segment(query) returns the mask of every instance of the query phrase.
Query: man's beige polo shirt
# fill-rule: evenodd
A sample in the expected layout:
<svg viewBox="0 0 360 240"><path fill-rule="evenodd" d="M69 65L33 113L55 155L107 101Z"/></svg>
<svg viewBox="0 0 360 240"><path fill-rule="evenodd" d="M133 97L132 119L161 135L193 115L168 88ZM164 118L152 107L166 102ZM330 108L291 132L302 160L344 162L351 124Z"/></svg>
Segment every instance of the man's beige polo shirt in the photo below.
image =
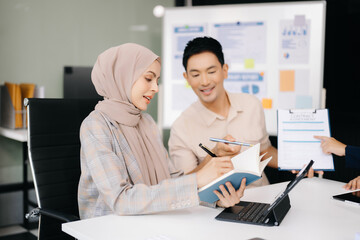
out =
<svg viewBox="0 0 360 240"><path fill-rule="evenodd" d="M227 118L216 114L203 106L199 100L186 109L174 123L172 127L169 142L169 148L170 156L176 167L182 169L186 173L190 172L206 157L207 153L199 147L199 142L211 149L217 144L209 140L210 137L218 138L222 138L229 134L233 136L237 141L255 144L261 143L260 151L262 152L271 146L266 129L265 122L264 111L260 102L255 96L249 94L239 93L231 93L227 92L231 106ZM269 183L268 182L266 176L250 185L254 186L265 185ZM242 147L241 151L247 150L247 147Z"/></svg>

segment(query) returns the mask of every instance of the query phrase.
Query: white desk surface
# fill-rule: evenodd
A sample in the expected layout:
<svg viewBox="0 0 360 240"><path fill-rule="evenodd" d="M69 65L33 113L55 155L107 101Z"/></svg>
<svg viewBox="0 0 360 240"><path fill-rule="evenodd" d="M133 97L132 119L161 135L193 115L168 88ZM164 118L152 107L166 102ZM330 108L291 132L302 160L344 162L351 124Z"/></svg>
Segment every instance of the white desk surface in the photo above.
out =
<svg viewBox="0 0 360 240"><path fill-rule="evenodd" d="M27 129L11 129L0 127L0 135L17 141L23 142L27 142Z"/></svg>
<svg viewBox="0 0 360 240"><path fill-rule="evenodd" d="M346 192L342 187L344 183L325 179L314 178L310 179L303 179L290 193L291 208L279 226L269 227L237 223L218 221L213 218L220 213L220 209L214 209L200 206L187 209L150 215L132 216L121 216L111 215L68 223L62 224L63 231L81 240L90 240L99 239L103 240L112 239L167 240L196 239L215 240L228 239L245 240L255 238L260 238L268 240L311 239L318 240L322 239L331 240L354 240L357 233L360 234L360 206L333 200L332 195ZM247 189L242 200L251 201L270 202L285 188L286 182L262 187Z"/></svg>

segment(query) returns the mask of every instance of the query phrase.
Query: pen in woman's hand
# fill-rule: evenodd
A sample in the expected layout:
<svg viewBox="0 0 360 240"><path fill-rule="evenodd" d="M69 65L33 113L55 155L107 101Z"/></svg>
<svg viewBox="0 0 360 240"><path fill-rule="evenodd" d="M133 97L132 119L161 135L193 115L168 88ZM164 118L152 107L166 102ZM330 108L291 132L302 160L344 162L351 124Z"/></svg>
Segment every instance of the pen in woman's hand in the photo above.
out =
<svg viewBox="0 0 360 240"><path fill-rule="evenodd" d="M199 143L199 146L207 153L212 157L217 157L217 155L212 152L205 146L201 143Z"/></svg>

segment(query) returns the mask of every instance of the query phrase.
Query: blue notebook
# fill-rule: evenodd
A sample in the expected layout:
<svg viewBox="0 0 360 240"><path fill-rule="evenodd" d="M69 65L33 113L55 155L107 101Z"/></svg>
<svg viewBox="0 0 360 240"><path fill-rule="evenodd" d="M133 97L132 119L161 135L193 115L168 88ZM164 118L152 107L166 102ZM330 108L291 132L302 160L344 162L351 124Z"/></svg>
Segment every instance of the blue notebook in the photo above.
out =
<svg viewBox="0 0 360 240"><path fill-rule="evenodd" d="M220 199L212 191L217 190L221 193L219 186L224 185L226 189L225 183L229 181L232 183L233 187L237 190L240 186L242 179L246 177L246 185L247 185L261 178L261 175L264 169L272 157L270 157L265 160L261 161L262 157L266 154L259 156L260 150L260 145L259 143L232 158L231 160L234 166L233 170L216 179L210 183L203 187L199 189L199 196L201 201L212 203Z"/></svg>

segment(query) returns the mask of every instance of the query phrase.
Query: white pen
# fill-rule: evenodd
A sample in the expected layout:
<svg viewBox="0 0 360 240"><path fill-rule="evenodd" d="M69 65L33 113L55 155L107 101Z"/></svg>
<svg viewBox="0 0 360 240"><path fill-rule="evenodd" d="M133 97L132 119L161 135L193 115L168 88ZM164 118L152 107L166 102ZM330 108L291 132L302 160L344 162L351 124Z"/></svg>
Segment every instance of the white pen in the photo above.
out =
<svg viewBox="0 0 360 240"><path fill-rule="evenodd" d="M246 146L252 147L254 145L247 143L240 142L234 141L229 141L224 139L212 138L213 137L209 138L210 141L219 142L221 142L231 144Z"/></svg>

